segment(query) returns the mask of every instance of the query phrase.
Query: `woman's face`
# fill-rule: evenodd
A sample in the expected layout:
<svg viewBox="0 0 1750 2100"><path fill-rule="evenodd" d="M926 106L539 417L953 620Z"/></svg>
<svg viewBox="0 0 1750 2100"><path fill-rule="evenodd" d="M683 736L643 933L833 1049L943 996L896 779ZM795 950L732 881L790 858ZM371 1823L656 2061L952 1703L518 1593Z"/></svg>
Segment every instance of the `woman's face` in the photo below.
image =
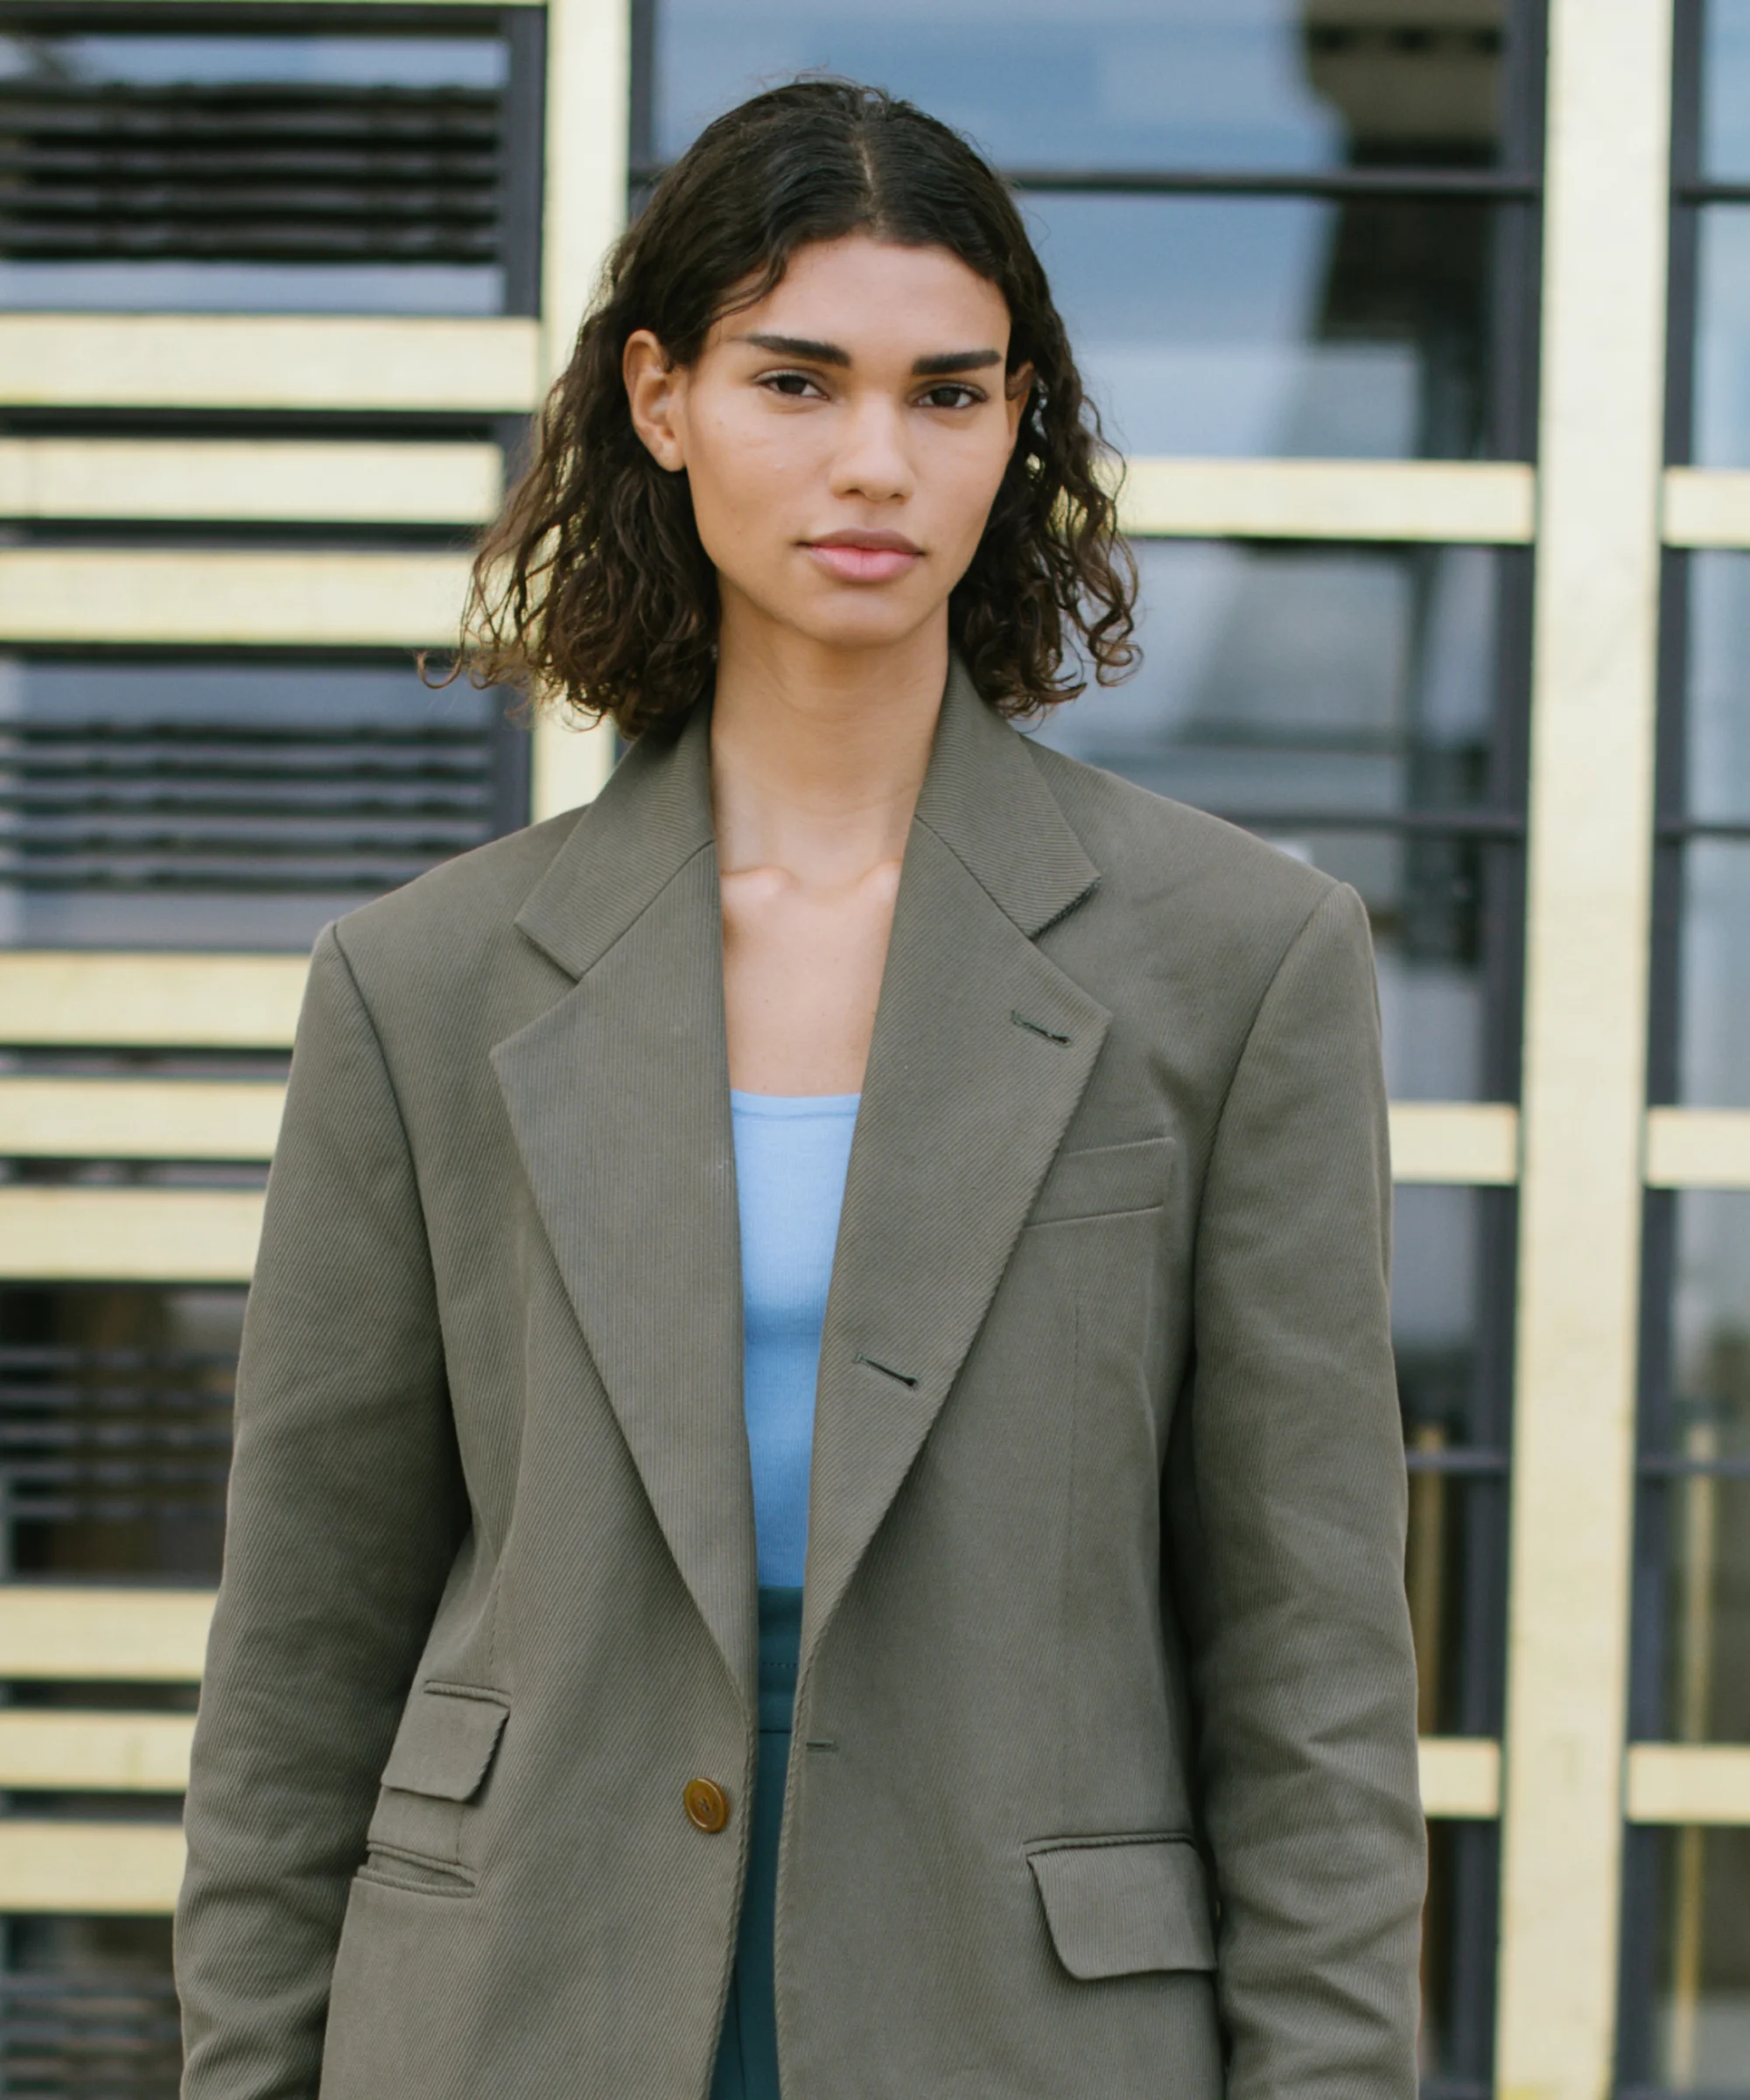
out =
<svg viewBox="0 0 1750 2100"><path fill-rule="evenodd" d="M662 466L687 473L700 537L720 577L724 632L788 629L827 647L858 648L893 645L945 616L948 595L970 563L1012 452L1031 373L1004 376L1011 320L1001 292L943 248L907 248L854 234L799 249L780 282L765 298L716 323L694 365L671 368L648 330L629 339L623 365L635 428Z"/></svg>

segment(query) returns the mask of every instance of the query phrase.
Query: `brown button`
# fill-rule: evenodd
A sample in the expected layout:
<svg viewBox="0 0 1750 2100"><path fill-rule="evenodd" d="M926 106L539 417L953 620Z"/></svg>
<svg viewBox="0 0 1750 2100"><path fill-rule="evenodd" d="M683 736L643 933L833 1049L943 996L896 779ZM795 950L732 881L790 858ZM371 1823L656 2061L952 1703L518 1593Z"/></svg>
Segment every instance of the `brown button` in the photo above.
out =
<svg viewBox="0 0 1750 2100"><path fill-rule="evenodd" d="M730 1804L724 1790L712 1780L700 1777L689 1782L683 1791L683 1805L688 1820L699 1830L707 1834L717 1834L724 1829L730 1818Z"/></svg>

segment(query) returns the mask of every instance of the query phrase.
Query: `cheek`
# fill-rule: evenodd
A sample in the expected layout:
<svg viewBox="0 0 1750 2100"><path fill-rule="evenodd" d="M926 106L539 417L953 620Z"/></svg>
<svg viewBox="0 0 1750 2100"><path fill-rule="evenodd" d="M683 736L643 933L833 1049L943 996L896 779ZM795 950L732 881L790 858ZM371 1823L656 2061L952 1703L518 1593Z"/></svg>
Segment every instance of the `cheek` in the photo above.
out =
<svg viewBox="0 0 1750 2100"><path fill-rule="evenodd" d="M792 536L790 516L799 494L808 486L808 465L794 437L751 425L732 415L719 413L700 416L689 430L687 471L696 523L704 549L717 567L732 576L756 570L778 557Z"/></svg>

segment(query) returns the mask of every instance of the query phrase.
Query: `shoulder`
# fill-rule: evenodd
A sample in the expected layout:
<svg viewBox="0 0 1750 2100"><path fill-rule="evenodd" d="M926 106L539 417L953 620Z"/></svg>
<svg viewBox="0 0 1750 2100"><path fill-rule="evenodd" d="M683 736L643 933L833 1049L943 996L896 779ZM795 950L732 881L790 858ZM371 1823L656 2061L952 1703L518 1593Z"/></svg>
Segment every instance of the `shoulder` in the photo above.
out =
<svg viewBox="0 0 1750 2100"><path fill-rule="evenodd" d="M1354 894L1335 878L1236 826L1028 739L1027 747L1054 798L1101 874L1100 900L1142 918L1145 929L1170 925L1175 942L1190 936L1234 954L1259 948L1284 949L1323 906L1340 916Z"/></svg>
<svg viewBox="0 0 1750 2100"><path fill-rule="evenodd" d="M414 981L435 991L477 982L496 950L522 945L513 931L515 914L588 810L581 808L504 836L443 863L402 887L341 915L324 933L335 942L363 990L390 990Z"/></svg>

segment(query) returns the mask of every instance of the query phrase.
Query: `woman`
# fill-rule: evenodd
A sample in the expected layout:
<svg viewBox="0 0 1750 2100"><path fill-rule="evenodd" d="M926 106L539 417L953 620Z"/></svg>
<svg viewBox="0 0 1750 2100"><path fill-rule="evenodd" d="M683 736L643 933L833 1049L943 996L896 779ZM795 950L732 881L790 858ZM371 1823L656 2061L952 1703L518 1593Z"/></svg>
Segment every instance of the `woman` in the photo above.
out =
<svg viewBox="0 0 1750 2100"><path fill-rule="evenodd" d="M1386 1136L1368 927L1354 893L1231 829L1037 747L1006 721L1066 697L1070 641L1109 675L1128 658L1128 581L1067 340L1011 199L957 136L875 91L814 81L763 94L704 133L626 237L546 413L537 457L477 570L477 668L611 714L633 746L595 805L470 854L326 929L316 949L240 1370L229 1540L194 1754L178 1950L192 2100L770 2096L794 2100L1412 2094L1422 1843L1402 1550L1404 1483L1386 1320Z"/></svg>

